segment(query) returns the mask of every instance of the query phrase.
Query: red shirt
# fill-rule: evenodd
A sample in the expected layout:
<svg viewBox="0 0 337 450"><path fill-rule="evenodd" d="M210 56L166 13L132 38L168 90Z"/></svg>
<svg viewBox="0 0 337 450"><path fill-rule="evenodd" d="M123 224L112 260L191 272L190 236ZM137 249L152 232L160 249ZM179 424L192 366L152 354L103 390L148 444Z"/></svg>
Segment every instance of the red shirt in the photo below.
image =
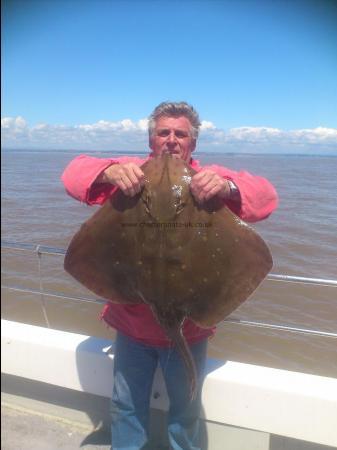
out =
<svg viewBox="0 0 337 450"><path fill-rule="evenodd" d="M80 201L90 205L97 204L101 205L118 189L109 183L95 184L97 177L109 166L116 163L132 162L140 166L146 162L152 155L144 159L136 157L121 157L116 159L91 157L86 155L80 155L69 163L62 175L62 180L69 195ZM262 177L252 175L245 171L236 172L221 166L213 165L201 167L198 161L191 159L190 166L197 172L206 168L211 169L224 178L233 181L239 190L241 198L241 204L228 201L227 206L242 219L247 222L254 222L267 218L277 206L278 198L274 188L269 181ZM170 341L154 316L150 307L145 304L127 305L108 302L103 309L101 317L109 325L123 333L146 344L157 346L170 346ZM189 319L185 319L183 326L183 333L187 341L191 343L210 336L214 334L215 328L202 329Z"/></svg>

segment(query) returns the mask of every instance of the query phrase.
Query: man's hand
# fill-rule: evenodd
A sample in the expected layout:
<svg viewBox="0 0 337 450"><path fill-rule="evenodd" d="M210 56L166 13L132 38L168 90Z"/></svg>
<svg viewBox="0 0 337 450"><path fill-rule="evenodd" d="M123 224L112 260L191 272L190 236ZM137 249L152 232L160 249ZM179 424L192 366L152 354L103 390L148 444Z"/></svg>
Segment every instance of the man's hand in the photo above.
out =
<svg viewBox="0 0 337 450"><path fill-rule="evenodd" d="M191 191L194 197L198 203L202 203L216 195L224 199L228 199L231 194L230 187L228 181L220 176L215 172L210 169L202 170L192 177L192 180L190 186Z"/></svg>
<svg viewBox="0 0 337 450"><path fill-rule="evenodd" d="M134 163L130 162L131 163L119 164L114 164L110 166L97 178L96 182L101 183L109 183L114 185L120 188L124 194L131 197L139 193L141 189L144 184L144 174L142 170Z"/></svg>

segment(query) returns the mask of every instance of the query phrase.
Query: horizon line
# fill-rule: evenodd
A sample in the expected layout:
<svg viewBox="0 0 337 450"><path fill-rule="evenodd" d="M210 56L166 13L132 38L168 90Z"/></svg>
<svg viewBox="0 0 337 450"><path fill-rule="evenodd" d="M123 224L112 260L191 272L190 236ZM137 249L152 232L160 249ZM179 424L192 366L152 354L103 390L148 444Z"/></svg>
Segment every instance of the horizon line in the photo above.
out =
<svg viewBox="0 0 337 450"><path fill-rule="evenodd" d="M320 156L337 157L337 151L333 153L323 152L312 153L310 152L301 152L297 153L289 152L263 152L227 151L223 150L219 151L195 150L192 155L204 154L209 155L216 155L220 154L231 155L245 155L249 156L253 155L276 156ZM91 149L76 150L76 149L58 149L24 148L9 148L1 147L1 151L8 152L14 151L23 152L54 152L77 153L84 153L88 152L101 153L110 153L108 152L123 154L127 153L138 154L149 154L150 152L146 150L124 150L110 149L106 150L98 149L95 150Z"/></svg>

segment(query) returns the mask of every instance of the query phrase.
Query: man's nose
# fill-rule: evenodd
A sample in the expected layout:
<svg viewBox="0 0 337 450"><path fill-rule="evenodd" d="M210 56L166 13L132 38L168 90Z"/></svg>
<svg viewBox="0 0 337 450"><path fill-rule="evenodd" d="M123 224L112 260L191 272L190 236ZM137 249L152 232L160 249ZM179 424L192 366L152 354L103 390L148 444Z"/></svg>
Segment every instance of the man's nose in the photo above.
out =
<svg viewBox="0 0 337 450"><path fill-rule="evenodd" d="M176 143L177 141L176 136L174 131L170 132L170 133L168 137L168 142L172 144L172 143Z"/></svg>

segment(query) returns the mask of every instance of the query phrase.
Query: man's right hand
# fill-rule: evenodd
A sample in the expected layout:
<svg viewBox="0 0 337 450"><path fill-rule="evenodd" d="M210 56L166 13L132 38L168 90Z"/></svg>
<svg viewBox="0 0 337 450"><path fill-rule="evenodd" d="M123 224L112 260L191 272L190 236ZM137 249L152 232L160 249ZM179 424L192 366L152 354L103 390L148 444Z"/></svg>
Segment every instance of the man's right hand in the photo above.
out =
<svg viewBox="0 0 337 450"><path fill-rule="evenodd" d="M102 183L109 183L114 185L120 188L124 194L131 197L139 193L142 188L144 184L144 174L140 167L135 164L131 162L130 163L118 164L114 164L110 166L101 173L95 182Z"/></svg>

